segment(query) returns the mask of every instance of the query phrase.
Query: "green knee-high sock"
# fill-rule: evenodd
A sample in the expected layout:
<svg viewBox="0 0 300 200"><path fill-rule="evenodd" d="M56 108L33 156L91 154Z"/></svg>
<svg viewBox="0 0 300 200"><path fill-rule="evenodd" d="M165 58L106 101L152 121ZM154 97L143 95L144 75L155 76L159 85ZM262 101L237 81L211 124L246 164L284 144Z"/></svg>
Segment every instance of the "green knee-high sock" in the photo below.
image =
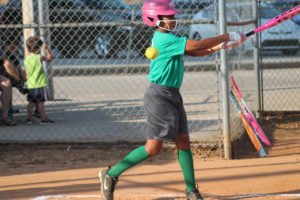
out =
<svg viewBox="0 0 300 200"><path fill-rule="evenodd" d="M140 146L142 147L139 147L134 150L129 154L114 167L112 168L108 171L108 175L117 177L127 169L132 167L150 157L146 151L144 146Z"/></svg>
<svg viewBox="0 0 300 200"><path fill-rule="evenodd" d="M178 159L183 173L185 182L187 187L187 192L190 192L191 190L196 188L195 181L194 171L193 156L190 148L186 150L178 150Z"/></svg>

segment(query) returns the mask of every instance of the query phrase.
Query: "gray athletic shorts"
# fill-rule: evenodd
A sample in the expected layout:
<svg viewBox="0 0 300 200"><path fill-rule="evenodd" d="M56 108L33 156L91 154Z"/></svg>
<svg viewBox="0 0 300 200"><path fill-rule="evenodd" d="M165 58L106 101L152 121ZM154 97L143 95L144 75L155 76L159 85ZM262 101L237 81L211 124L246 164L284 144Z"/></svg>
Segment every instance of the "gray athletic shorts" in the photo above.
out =
<svg viewBox="0 0 300 200"><path fill-rule="evenodd" d="M178 138L178 134L189 134L188 129L186 113L183 105L183 101L180 93L178 89L151 83L147 89L144 96L144 106L147 119L147 128L146 132L147 136L147 139L153 139L163 141L170 141L177 142Z"/></svg>

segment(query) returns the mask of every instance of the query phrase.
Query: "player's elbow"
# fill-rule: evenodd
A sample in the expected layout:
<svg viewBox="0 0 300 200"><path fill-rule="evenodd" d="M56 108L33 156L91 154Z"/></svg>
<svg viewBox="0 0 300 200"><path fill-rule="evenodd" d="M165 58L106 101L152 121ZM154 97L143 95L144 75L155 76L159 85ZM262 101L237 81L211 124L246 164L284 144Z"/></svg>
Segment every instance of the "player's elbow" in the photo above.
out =
<svg viewBox="0 0 300 200"><path fill-rule="evenodd" d="M192 40L187 40L186 45L185 52L192 52L197 50L201 50L201 42Z"/></svg>
<svg viewBox="0 0 300 200"><path fill-rule="evenodd" d="M186 47L185 51L200 51L205 50L214 46L215 46L214 38L205 38L207 39L197 40L199 41L191 40L187 40Z"/></svg>
<svg viewBox="0 0 300 200"><path fill-rule="evenodd" d="M185 55L191 56L194 57L199 57L198 52L196 51L185 51Z"/></svg>

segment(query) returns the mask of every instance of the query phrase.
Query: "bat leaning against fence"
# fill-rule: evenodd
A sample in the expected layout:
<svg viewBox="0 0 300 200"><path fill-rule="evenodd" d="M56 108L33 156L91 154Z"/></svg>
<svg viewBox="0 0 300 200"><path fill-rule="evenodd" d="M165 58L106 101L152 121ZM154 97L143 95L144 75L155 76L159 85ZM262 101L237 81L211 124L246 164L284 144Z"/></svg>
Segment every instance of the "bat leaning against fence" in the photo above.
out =
<svg viewBox="0 0 300 200"><path fill-rule="evenodd" d="M247 118L250 123L250 124L253 128L255 132L254 132L260 140L264 143L265 143L264 140L267 141L269 141L267 137L264 138L263 136L265 135L263 132L260 127L258 123L255 119L243 105L243 104L237 93L234 89L232 89L233 97L234 95L235 99L241 108L241 109L243 113ZM262 131L262 133L259 134L257 130ZM264 144L267 146L270 146L268 145Z"/></svg>
<svg viewBox="0 0 300 200"><path fill-rule="evenodd" d="M293 8L281 14L265 23L254 30L247 33L246 34L247 38L248 37L259 32L264 31L262 30L268 29L281 23L299 14L300 14L300 5L298 6Z"/></svg>
<svg viewBox="0 0 300 200"><path fill-rule="evenodd" d="M241 110L237 104L232 92L233 91L230 91L229 96L238 112L240 116L250 139L255 148L259 153L260 157L265 157L266 155L266 153L263 147L255 133L254 129L251 126L248 120Z"/></svg>
<svg viewBox="0 0 300 200"><path fill-rule="evenodd" d="M243 107L246 112L246 114L250 122L250 123L255 130L261 140L266 146L270 146L271 144L269 140L255 118L255 117L251 111L248 107L242 96L242 95L235 81L233 76L230 77L233 85L237 93L238 94L236 98L238 98L242 104L241 107Z"/></svg>

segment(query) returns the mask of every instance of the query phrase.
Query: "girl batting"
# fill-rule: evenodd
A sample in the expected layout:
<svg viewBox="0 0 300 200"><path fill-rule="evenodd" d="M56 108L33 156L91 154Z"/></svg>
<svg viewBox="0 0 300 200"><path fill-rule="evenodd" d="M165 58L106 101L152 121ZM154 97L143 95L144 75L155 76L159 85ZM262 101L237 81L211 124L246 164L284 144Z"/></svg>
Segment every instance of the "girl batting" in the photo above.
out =
<svg viewBox="0 0 300 200"><path fill-rule="evenodd" d="M183 174L186 186L186 198L189 200L198 200L203 199L199 192L195 182L193 159L192 153L190 147L190 141L186 114L179 89L182 83L184 71L183 55L196 56L202 56L210 54L222 48L233 48L246 39L246 36L237 32L232 32L215 37L197 41L189 40L185 37L178 37L170 33L177 27L177 21L175 17L180 11L175 9L171 0L145 0L143 7L143 20L145 24L156 29L152 39L152 45L159 49L159 54L157 58L151 61L151 65L148 77L150 83L144 95L144 105L147 121L147 127L146 132L147 140L145 145L137 148L112 168L101 170L99 174L101 185L101 192L106 200L113 200L113 193L119 176L126 170L145 160L158 154L162 148L163 142L170 141L176 144L178 151L178 158Z"/></svg>

